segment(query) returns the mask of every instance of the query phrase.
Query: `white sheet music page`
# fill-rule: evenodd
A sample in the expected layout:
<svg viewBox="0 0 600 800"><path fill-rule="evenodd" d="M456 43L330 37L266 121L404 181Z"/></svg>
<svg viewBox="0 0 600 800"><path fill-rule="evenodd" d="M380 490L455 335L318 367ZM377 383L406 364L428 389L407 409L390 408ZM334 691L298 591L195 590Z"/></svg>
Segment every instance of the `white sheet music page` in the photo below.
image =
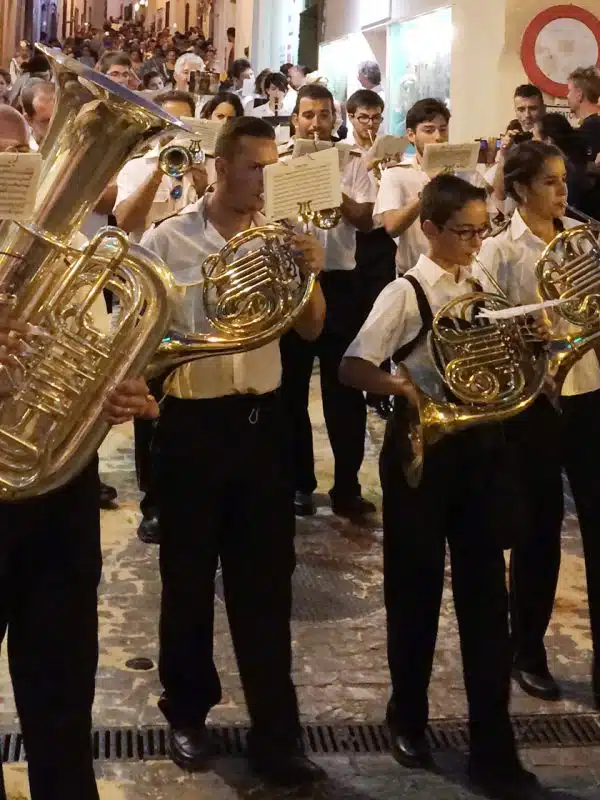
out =
<svg viewBox="0 0 600 800"><path fill-rule="evenodd" d="M41 167L41 155L37 153L0 153L0 219L5 219L24 222L30 221L33 215Z"/></svg>
<svg viewBox="0 0 600 800"><path fill-rule="evenodd" d="M266 166L264 170L265 214L270 221L298 218L300 204L310 203L310 210L315 211L339 207L342 202L339 156L336 149L332 148L290 160L286 163L279 163Z"/></svg>
<svg viewBox="0 0 600 800"><path fill-rule="evenodd" d="M476 171L480 145L477 141L473 143L455 144L442 143L438 144L425 144L422 168L430 177L445 171L450 172L465 171L470 172Z"/></svg>
<svg viewBox="0 0 600 800"><path fill-rule="evenodd" d="M205 154L213 156L215 152L215 147L217 139L223 127L223 122L200 119L185 116L180 118L186 128L194 133L194 137L200 140L201 146ZM179 138L184 135L182 131Z"/></svg>

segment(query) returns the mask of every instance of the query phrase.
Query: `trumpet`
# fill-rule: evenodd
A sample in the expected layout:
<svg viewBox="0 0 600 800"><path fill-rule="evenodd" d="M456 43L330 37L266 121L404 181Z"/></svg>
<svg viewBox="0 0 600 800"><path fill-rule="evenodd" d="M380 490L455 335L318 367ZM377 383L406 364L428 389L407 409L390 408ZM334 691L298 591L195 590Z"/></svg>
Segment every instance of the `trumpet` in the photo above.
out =
<svg viewBox="0 0 600 800"><path fill-rule="evenodd" d="M180 179L191 170L194 165L201 164L205 162L205 154L198 139L191 139L188 143L172 144L165 147L160 152L158 164L161 171L168 176L176 179Z"/></svg>

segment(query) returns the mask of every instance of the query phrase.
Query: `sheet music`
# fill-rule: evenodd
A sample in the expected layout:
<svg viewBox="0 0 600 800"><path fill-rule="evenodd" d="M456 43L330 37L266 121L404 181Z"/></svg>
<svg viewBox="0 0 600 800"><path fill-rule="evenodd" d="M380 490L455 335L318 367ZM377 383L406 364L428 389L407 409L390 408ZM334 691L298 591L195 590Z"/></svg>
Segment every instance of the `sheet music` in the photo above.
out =
<svg viewBox="0 0 600 800"><path fill-rule="evenodd" d="M41 155L37 153L0 153L0 219L7 219L17 221L28 221L32 218L37 193L41 164Z"/></svg>
<svg viewBox="0 0 600 800"><path fill-rule="evenodd" d="M372 147L367 151L366 156L367 161L371 161L377 159L382 159L388 157L397 156L400 163L404 153L409 145L408 139L404 136L385 135L376 139Z"/></svg>
<svg viewBox="0 0 600 800"><path fill-rule="evenodd" d="M472 172L476 170L479 152L479 142L474 143L454 144L443 143L437 144L425 144L422 168L429 176L434 176L443 171L465 171Z"/></svg>
<svg viewBox="0 0 600 800"><path fill-rule="evenodd" d="M202 150L208 155L214 155L215 151L216 142L224 123L217 121L207 120L184 116L180 118L186 128L194 133L194 137L200 140Z"/></svg>
<svg viewBox="0 0 600 800"><path fill-rule="evenodd" d="M329 149L290 160L286 163L279 163L266 166L264 170L265 200L265 216L272 221L298 218L299 204L310 203L311 210L316 211L339 207L342 202L340 169L337 151L333 147Z"/></svg>
<svg viewBox="0 0 600 800"><path fill-rule="evenodd" d="M294 148L292 154L292 159L296 159L311 153L320 152L332 149L336 150L339 157L340 173L343 173L348 163L351 154L354 149L352 145L342 142L335 143L327 140L317 140L296 138L294 141Z"/></svg>
<svg viewBox="0 0 600 800"><path fill-rule="evenodd" d="M523 317L535 312L550 308L554 308L573 301L571 299L556 299L533 304L523 305L505 309L492 310L483 308L479 312L477 316L487 318L492 320L501 319L511 319L517 317Z"/></svg>

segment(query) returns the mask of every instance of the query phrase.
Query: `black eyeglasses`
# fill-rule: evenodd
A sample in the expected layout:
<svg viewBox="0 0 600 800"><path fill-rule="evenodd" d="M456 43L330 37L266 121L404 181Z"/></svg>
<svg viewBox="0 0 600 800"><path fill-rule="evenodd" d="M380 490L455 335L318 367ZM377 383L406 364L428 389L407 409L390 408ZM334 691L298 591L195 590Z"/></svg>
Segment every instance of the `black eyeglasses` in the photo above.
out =
<svg viewBox="0 0 600 800"><path fill-rule="evenodd" d="M362 124L374 123L375 124L383 122L383 114L377 114L372 116L365 114L361 114L356 116L357 121Z"/></svg>
<svg viewBox="0 0 600 800"><path fill-rule="evenodd" d="M454 234L463 242L471 241L476 237L483 239L487 237L491 230L490 224L476 228L475 227L458 229L454 228L444 228Z"/></svg>

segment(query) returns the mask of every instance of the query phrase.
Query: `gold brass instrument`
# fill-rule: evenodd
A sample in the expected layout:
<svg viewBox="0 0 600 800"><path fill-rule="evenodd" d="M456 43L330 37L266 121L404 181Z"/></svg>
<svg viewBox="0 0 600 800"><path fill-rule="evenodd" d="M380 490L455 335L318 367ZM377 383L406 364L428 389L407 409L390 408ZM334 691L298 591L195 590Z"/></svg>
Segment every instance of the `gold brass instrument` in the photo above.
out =
<svg viewBox="0 0 600 800"><path fill-rule="evenodd" d="M180 179L191 170L194 165L201 164L205 162L205 155L203 151L199 140L193 139L188 142L177 144L178 143L168 145L161 150L158 163L159 167L163 173L172 178Z"/></svg>
<svg viewBox="0 0 600 800"><path fill-rule="evenodd" d="M302 308L314 283L307 279L297 292L293 289L291 256L270 234L264 238L264 258L228 259L205 268L205 295L211 303L208 316L214 323L206 335L167 334L178 296L171 273L161 259L129 241L120 229L101 228L85 250L74 249L71 241L109 183L137 149L168 133L180 131L184 125L154 104L57 51L38 45L52 66L57 86L56 108L41 151L42 165L32 222L26 224L6 221L0 225L0 309L33 326L38 334L27 341L27 352L14 358L14 365L0 369L0 379L12 387L0 400L0 499L18 500L47 493L71 480L91 459L110 428L102 419L103 400L122 380L144 374L159 375L195 358L250 349L275 338L291 321L275 312L294 318L298 311L289 298ZM119 300L120 312L109 334L94 325L90 310L106 288ZM236 302L246 325L235 320Z"/></svg>
<svg viewBox="0 0 600 800"><path fill-rule="evenodd" d="M318 228L324 230L330 230L336 227L340 222L342 218L342 213L341 208L326 209L319 211L305 211L305 213L309 213L310 216L308 220ZM319 136L317 131L314 131L313 135L315 148L315 151L318 151L318 146Z"/></svg>
<svg viewBox="0 0 600 800"><path fill-rule="evenodd" d="M404 472L408 484L415 488L421 480L426 450L446 436L476 425L503 421L521 413L533 403L543 389L548 369L549 356L545 349L534 347L535 336L522 319L500 319L473 325L476 313L483 305L492 310L508 308L512 305L500 294L474 292L452 300L441 308L434 318L428 341L431 356L446 387L460 402L440 402L417 389L418 405L408 404L408 452L404 462Z"/></svg>

